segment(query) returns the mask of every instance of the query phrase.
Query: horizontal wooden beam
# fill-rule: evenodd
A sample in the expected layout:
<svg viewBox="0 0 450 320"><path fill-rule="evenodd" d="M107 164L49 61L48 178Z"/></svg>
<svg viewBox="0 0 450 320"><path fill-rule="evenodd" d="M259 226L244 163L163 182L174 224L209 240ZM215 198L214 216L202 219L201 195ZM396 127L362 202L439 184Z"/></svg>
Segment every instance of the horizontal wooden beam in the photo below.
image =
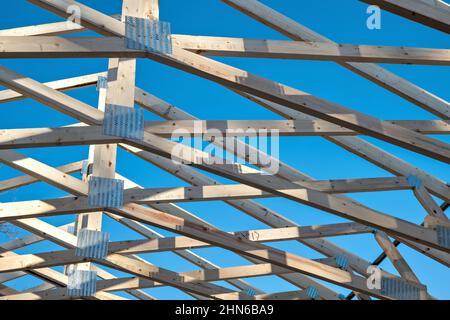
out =
<svg viewBox="0 0 450 320"><path fill-rule="evenodd" d="M342 62L360 62L383 63L415 64L436 65L450 65L450 50L444 49L433 49L379 46L338 44L323 42L308 42L273 40L263 40L236 38L181 35L173 35L172 37L174 44L187 50L200 54L208 56L224 56L258 58L296 59L307 60L318 60Z"/></svg>
<svg viewBox="0 0 450 320"><path fill-rule="evenodd" d="M271 136L345 136L359 135L359 133L334 125L322 120L210 120L206 121L196 120L182 120L178 121L145 121L145 128L147 132L168 138L178 137L201 138L205 140L240 137ZM0 148L5 149L71 145L116 143L125 141L118 137L104 135L100 126L77 125L73 126L50 128L6 129L0 131ZM430 134L450 134L450 122L438 120L410 120L400 121L385 121L398 124L419 132Z"/></svg>
<svg viewBox="0 0 450 320"><path fill-rule="evenodd" d="M223 56L291 59L360 62L394 63L407 64L444 65L450 65L450 50L400 47L369 46L359 45L341 45L319 42L304 42L273 40L260 40L236 38L178 35L172 35L173 43L187 50L210 56ZM66 38L60 37L38 36L28 37L0 36L0 58L110 58L114 57L141 58L147 57L146 52L141 50L127 49L122 38L112 37L101 38L97 37L72 37Z"/></svg>
<svg viewBox="0 0 450 320"><path fill-rule="evenodd" d="M12 37L8 36L4 37L0 37L0 58L73 58L77 57L82 58L145 58L147 55L146 51L127 49L122 38L114 37L66 37L47 37L43 36L23 37Z"/></svg>
<svg viewBox="0 0 450 320"><path fill-rule="evenodd" d="M238 184L239 185L218 185L191 187L165 188L136 189L126 190L124 194L124 203L153 204L180 202L190 202L247 199L256 198L268 198L277 197L278 195L255 188L250 186ZM89 207L87 197L77 196L43 200L35 200L19 202L8 202L0 204L0 211L2 219L9 220L52 215L57 215L66 214L73 210L73 212L92 212L103 208L90 206ZM337 193L360 192L398 190L411 189L404 178L371 178L365 179L326 181L317 181L304 183L313 189L332 194ZM279 189L280 192L296 192L291 188L289 189ZM297 190L302 191L303 187L297 186Z"/></svg>

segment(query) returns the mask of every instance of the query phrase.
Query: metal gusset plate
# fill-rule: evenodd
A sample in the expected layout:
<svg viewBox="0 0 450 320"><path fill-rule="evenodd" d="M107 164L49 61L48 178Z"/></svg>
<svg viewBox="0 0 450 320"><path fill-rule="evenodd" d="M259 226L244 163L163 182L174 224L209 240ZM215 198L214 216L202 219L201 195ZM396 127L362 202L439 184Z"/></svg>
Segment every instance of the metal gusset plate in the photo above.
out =
<svg viewBox="0 0 450 320"><path fill-rule="evenodd" d="M381 294L397 299L404 300L420 300L420 296L421 289L413 284L403 281L395 279L387 278L381 278Z"/></svg>
<svg viewBox="0 0 450 320"><path fill-rule="evenodd" d="M126 28L125 37L125 44L126 48L134 50L139 50L164 54L172 54L171 26L169 22L165 22L157 20L148 19L126 16L125 19Z"/></svg>
<svg viewBox="0 0 450 320"><path fill-rule="evenodd" d="M450 228L443 226L438 225L436 228L437 235L438 239L438 243L442 246L448 248L450 248Z"/></svg>
<svg viewBox="0 0 450 320"><path fill-rule="evenodd" d="M250 288L247 289L242 292L248 296L254 296L256 295L256 291L254 289Z"/></svg>
<svg viewBox="0 0 450 320"><path fill-rule="evenodd" d="M140 108L135 108L113 105L106 105L103 124L103 134L137 140L143 140L144 132L144 111Z"/></svg>
<svg viewBox="0 0 450 320"><path fill-rule="evenodd" d="M123 206L124 198L124 180L106 178L100 177L90 176L89 181L88 202L89 206L97 207L110 208L119 208Z"/></svg>
<svg viewBox="0 0 450 320"><path fill-rule="evenodd" d="M96 290L97 272L88 270L78 270L75 268L71 268L68 273L68 279L67 292L68 296L73 297L86 297L95 296Z"/></svg>
<svg viewBox="0 0 450 320"><path fill-rule="evenodd" d="M107 77L101 76L98 77L97 86L97 91L99 91L101 89L106 89L107 87L108 82L107 81Z"/></svg>
<svg viewBox="0 0 450 320"><path fill-rule="evenodd" d="M74 253L78 256L102 259L106 257L108 253L109 233L93 230L85 229L81 229L78 233L76 252Z"/></svg>
<svg viewBox="0 0 450 320"><path fill-rule="evenodd" d="M343 255L337 255L336 258L336 263L338 267L344 270L347 270L349 266L349 261L347 257Z"/></svg>
<svg viewBox="0 0 450 320"><path fill-rule="evenodd" d="M309 298L313 299L317 299L319 297L319 293L317 289L314 287L308 287L306 290L306 294Z"/></svg>

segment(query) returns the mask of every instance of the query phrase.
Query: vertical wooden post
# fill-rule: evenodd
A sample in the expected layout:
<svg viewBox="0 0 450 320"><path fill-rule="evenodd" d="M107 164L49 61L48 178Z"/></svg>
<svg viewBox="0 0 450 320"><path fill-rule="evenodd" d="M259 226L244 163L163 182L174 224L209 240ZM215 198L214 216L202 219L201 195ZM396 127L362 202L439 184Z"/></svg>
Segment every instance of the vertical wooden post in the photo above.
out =
<svg viewBox="0 0 450 320"><path fill-rule="evenodd" d="M122 58L111 58L108 63L107 84L106 90L101 88L99 90L99 110L104 111L107 104L123 106L133 108L134 104L136 72L136 59ZM83 179L87 182L91 174L97 177L110 178L115 178L116 170L117 144L107 144L105 145L95 145L90 147L89 154L89 167L93 167ZM134 16L140 18L149 18L155 8L153 0L123 0L122 13L122 21L125 21L125 16ZM79 214L77 221L77 231L83 228L100 231L102 227L102 212ZM89 262L84 264L79 264L78 268L89 270L91 266Z"/></svg>

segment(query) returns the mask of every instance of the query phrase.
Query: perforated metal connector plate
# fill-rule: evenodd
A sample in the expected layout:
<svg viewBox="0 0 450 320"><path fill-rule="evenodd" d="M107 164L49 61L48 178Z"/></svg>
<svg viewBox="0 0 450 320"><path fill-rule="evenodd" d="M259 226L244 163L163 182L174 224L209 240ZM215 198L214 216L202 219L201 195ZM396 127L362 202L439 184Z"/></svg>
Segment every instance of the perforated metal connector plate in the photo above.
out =
<svg viewBox="0 0 450 320"><path fill-rule="evenodd" d="M314 287L308 287L306 290L306 294L309 298L313 299L317 299L319 297L319 293L317 289Z"/></svg>
<svg viewBox="0 0 450 320"><path fill-rule="evenodd" d="M106 257L108 253L109 233L93 230L85 229L81 229L78 234L76 252L74 253L78 256L102 259Z"/></svg>
<svg viewBox="0 0 450 320"><path fill-rule="evenodd" d="M96 292L96 285L97 273L96 271L82 270L77 270L76 268L72 268L68 273L68 279L67 292L68 296L73 297L85 297L94 296Z"/></svg>
<svg viewBox="0 0 450 320"><path fill-rule="evenodd" d="M134 17L126 16L125 19L126 28L125 33L125 44L126 48L134 50L139 50L164 54L172 54L172 49L171 28L170 23L157 20L146 19Z"/></svg>
<svg viewBox="0 0 450 320"><path fill-rule="evenodd" d="M97 91L99 91L101 89L106 89L107 87L108 82L107 81L107 77L100 76L98 77L97 86Z"/></svg>
<svg viewBox="0 0 450 320"><path fill-rule="evenodd" d="M343 255L337 255L336 258L336 263L338 267L344 270L347 270L349 266L349 261L347 257Z"/></svg>
<svg viewBox="0 0 450 320"><path fill-rule="evenodd" d="M123 206L124 196L124 182L123 180L104 178L100 177L90 176L89 181L88 202L89 206L95 207L110 208L119 208Z"/></svg>
<svg viewBox="0 0 450 320"><path fill-rule="evenodd" d="M254 289L250 288L247 289L242 292L248 296L254 296L256 295L256 291Z"/></svg>
<svg viewBox="0 0 450 320"><path fill-rule="evenodd" d="M89 168L90 164L89 160L83 160L82 163L81 175L84 176L85 176L89 175Z"/></svg>
<svg viewBox="0 0 450 320"><path fill-rule="evenodd" d="M450 228L438 225L436 228L436 229L438 240L439 245L444 246L442 247L450 248Z"/></svg>
<svg viewBox="0 0 450 320"><path fill-rule="evenodd" d="M144 114L142 108L135 108L113 105L106 105L103 124L103 134L137 140L143 140L144 132Z"/></svg>
<svg viewBox="0 0 450 320"><path fill-rule="evenodd" d="M397 299L404 300L420 300L420 288L408 282L395 279L387 278L382 278L381 283L381 294L387 296Z"/></svg>

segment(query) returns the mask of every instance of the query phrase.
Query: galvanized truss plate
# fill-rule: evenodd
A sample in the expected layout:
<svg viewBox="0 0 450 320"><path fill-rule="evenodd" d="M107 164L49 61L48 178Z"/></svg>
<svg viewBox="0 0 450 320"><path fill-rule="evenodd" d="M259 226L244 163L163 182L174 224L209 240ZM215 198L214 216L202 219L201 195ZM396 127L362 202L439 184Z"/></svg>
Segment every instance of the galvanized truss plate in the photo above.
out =
<svg viewBox="0 0 450 320"><path fill-rule="evenodd" d="M98 77L97 86L97 91L99 91L101 89L105 89L107 88L108 80L107 82L107 77L100 76Z"/></svg>
<svg viewBox="0 0 450 320"><path fill-rule="evenodd" d="M137 140L143 140L144 132L144 111L140 108L135 108L113 105L106 105L105 110L103 124L103 134Z"/></svg>
<svg viewBox="0 0 450 320"><path fill-rule="evenodd" d="M250 288L247 289L242 292L248 296L254 296L256 295L256 291L254 289Z"/></svg>
<svg viewBox="0 0 450 320"><path fill-rule="evenodd" d="M164 54L172 55L172 49L171 28L170 23L157 20L148 19L126 16L125 21L126 28L125 33L125 44L126 48L134 50L139 50Z"/></svg>
<svg viewBox="0 0 450 320"><path fill-rule="evenodd" d="M347 270L349 266L349 261L347 257L343 255L337 255L336 258L336 263L338 267L342 269Z"/></svg>
<svg viewBox="0 0 450 320"><path fill-rule="evenodd" d="M75 225L70 225L69 227L68 225L67 232L68 233L75 235Z"/></svg>
<svg viewBox="0 0 450 320"><path fill-rule="evenodd" d="M75 253L78 256L94 258L98 259L102 259L106 257L108 253L109 233L94 230L86 229L81 229L78 233L77 241L77 245Z"/></svg>
<svg viewBox="0 0 450 320"><path fill-rule="evenodd" d="M89 206L97 207L110 208L119 208L123 206L124 198L124 180L106 178L100 177L90 176L89 181L88 202Z"/></svg>
<svg viewBox="0 0 450 320"><path fill-rule="evenodd" d="M87 176L91 173L89 173L90 167L91 165L89 160L83 160L82 163L81 175L83 176Z"/></svg>
<svg viewBox="0 0 450 320"><path fill-rule="evenodd" d="M67 292L68 296L73 297L84 297L95 296L96 290L97 272L88 270L78 270L75 268L71 268L68 273L68 279Z"/></svg>
<svg viewBox="0 0 450 320"><path fill-rule="evenodd" d="M319 297L319 293L317 289L314 287L308 287L306 290L306 294L309 298L313 299L317 299Z"/></svg>
<svg viewBox="0 0 450 320"><path fill-rule="evenodd" d="M381 278L381 294L387 296L397 299L404 300L420 300L420 291L421 291L419 287L413 284L403 281L397 279L385 278Z"/></svg>
<svg viewBox="0 0 450 320"><path fill-rule="evenodd" d="M438 243L442 246L448 248L450 248L450 228L444 226L438 225L436 228L437 235L438 239Z"/></svg>

